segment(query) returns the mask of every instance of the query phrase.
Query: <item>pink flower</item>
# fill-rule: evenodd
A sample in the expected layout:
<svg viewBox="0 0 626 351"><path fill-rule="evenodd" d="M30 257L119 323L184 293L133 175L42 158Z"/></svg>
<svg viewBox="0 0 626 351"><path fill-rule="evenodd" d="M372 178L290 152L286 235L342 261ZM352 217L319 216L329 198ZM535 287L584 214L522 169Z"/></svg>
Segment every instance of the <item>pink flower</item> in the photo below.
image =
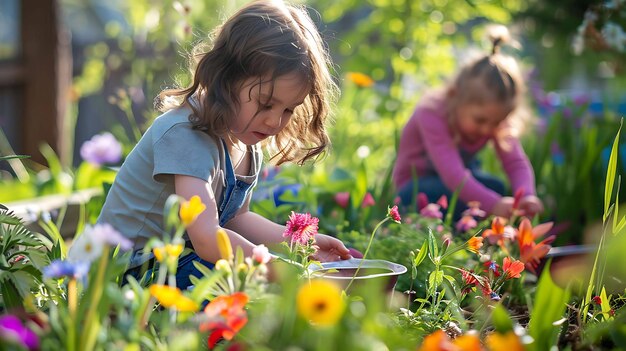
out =
<svg viewBox="0 0 626 351"><path fill-rule="evenodd" d="M417 205L418 211L420 211L425 207L428 205L429 201L427 195L424 193L420 192L417 196Z"/></svg>
<svg viewBox="0 0 626 351"><path fill-rule="evenodd" d="M398 210L398 206L396 205L394 205L394 206L388 209L388 216L392 218L395 222L399 223L401 222L401 218Z"/></svg>
<svg viewBox="0 0 626 351"><path fill-rule="evenodd" d="M260 264L265 264L269 262L272 257L272 256L269 252L268 248L264 245L262 244L253 248L252 252L252 256L253 260Z"/></svg>
<svg viewBox="0 0 626 351"><path fill-rule="evenodd" d="M462 215L467 216L471 216L480 218L484 218L487 215L485 211L480 209L480 202L476 201L471 201L467 203L468 209L463 212Z"/></svg>
<svg viewBox="0 0 626 351"><path fill-rule="evenodd" d="M291 237L291 243L297 242L305 246L309 241L317 232L319 219L310 215L310 213L296 213L292 211L289 219L286 224L286 228L283 234L283 237Z"/></svg>
<svg viewBox="0 0 626 351"><path fill-rule="evenodd" d="M443 195L438 199L437 204L441 206L441 208L446 209L447 209L448 205L448 201L446 195Z"/></svg>
<svg viewBox="0 0 626 351"><path fill-rule="evenodd" d="M441 206L437 204L431 203L430 203L420 210L420 214L425 217L430 218L436 218L441 219L443 218L443 214L440 210Z"/></svg>
<svg viewBox="0 0 626 351"><path fill-rule="evenodd" d="M370 192L366 193L361 204L361 208L366 208L375 205L376 203Z"/></svg>
<svg viewBox="0 0 626 351"><path fill-rule="evenodd" d="M464 216L457 222L456 227L456 229L461 232L466 232L476 227L477 225L477 221L471 216Z"/></svg>
<svg viewBox="0 0 626 351"><path fill-rule="evenodd" d="M350 194L349 192L338 192L340 193L336 193L334 197L335 202L341 207L344 208L348 207L349 204Z"/></svg>

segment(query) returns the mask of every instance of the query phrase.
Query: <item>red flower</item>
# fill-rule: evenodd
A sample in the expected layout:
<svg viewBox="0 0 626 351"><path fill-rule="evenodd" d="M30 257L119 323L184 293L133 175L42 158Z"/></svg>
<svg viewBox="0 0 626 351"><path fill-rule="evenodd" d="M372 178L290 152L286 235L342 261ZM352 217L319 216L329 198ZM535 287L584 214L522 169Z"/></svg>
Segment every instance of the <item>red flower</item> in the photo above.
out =
<svg viewBox="0 0 626 351"><path fill-rule="evenodd" d="M396 205L394 205L394 206L388 209L388 216L394 220L395 222L399 223L401 222L401 218L398 210L398 206Z"/></svg>
<svg viewBox="0 0 626 351"><path fill-rule="evenodd" d="M601 305L602 303L601 297L599 296L594 296L592 299L593 303L598 304L596 305Z"/></svg>
<svg viewBox="0 0 626 351"><path fill-rule="evenodd" d="M505 257L503 261L503 270L507 279L514 278L518 278L520 277L520 273L524 270L524 263L518 260L510 261L509 257Z"/></svg>
<svg viewBox="0 0 626 351"><path fill-rule="evenodd" d="M221 339L231 340L235 335L247 322L247 315L244 307L250 299L245 293L237 292L231 295L227 295L219 296L210 302L204 310L205 314L209 319L208 321L200 324L199 331L209 331L211 332L208 338L208 342L209 348L213 349L216 343Z"/></svg>
<svg viewBox="0 0 626 351"><path fill-rule="evenodd" d="M493 272L493 274L497 277L499 277L501 274L499 270L500 269L500 265L498 265L495 261L491 260L484 262L483 265L486 269L483 271L486 273Z"/></svg>
<svg viewBox="0 0 626 351"><path fill-rule="evenodd" d="M366 193L363 199L361 204L361 208L366 208L375 205L376 203L370 192Z"/></svg>
<svg viewBox="0 0 626 351"><path fill-rule="evenodd" d="M288 221L287 220L286 228L283 234L283 237L291 237L291 243L297 242L305 246L309 241L318 231L318 225L319 219L310 215L310 213L296 213L292 211Z"/></svg>

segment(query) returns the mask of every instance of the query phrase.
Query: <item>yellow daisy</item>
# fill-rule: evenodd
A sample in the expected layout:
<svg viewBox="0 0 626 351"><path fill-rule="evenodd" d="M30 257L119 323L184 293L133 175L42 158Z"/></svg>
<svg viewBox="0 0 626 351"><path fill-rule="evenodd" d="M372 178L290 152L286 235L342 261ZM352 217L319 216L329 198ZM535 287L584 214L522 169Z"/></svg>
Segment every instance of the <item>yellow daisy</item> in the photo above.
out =
<svg viewBox="0 0 626 351"><path fill-rule="evenodd" d="M323 327L332 326L336 324L342 316L345 306L344 300L341 295L341 289L335 284L327 280L319 279L315 279L305 284L299 289L296 299L298 313L305 319L309 321L314 325Z"/></svg>

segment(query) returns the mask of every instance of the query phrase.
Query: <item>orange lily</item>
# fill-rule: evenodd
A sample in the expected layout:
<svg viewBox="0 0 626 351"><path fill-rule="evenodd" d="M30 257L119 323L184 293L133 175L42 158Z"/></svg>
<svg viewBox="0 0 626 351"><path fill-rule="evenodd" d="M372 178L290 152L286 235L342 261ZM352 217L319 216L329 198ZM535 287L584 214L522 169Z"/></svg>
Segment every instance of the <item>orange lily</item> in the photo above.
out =
<svg viewBox="0 0 626 351"><path fill-rule="evenodd" d="M487 239L491 245L496 244L503 247L505 237L506 231L505 232L506 219L497 216L492 219L491 229L488 229L483 232L482 237Z"/></svg>
<svg viewBox="0 0 626 351"><path fill-rule="evenodd" d="M538 225L533 228L529 219L527 218L523 218L520 224L517 235L520 252L520 259L525 265L528 270L535 274L541 259L548 253L555 238L554 235L548 237L538 243L534 243L536 239L545 235L553 226L553 222L549 222Z"/></svg>
<svg viewBox="0 0 626 351"><path fill-rule="evenodd" d="M502 266L506 279L514 278L518 278L520 277L520 273L524 270L524 263L518 260L510 261L509 257L505 257L503 261L503 266Z"/></svg>

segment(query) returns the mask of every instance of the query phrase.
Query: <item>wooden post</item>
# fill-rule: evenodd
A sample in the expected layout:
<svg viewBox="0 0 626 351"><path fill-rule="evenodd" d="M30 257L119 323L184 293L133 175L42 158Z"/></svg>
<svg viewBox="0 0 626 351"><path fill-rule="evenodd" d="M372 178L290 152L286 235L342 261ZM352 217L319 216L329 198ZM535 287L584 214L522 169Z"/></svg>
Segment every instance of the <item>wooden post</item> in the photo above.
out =
<svg viewBox="0 0 626 351"><path fill-rule="evenodd" d="M71 51L67 32L60 30L60 8L57 0L22 0L21 17L23 72L23 103L22 144L24 148L22 153L31 155L34 161L43 163L44 159L39 152L39 145L44 142L49 144L59 155L63 164L67 165L71 164L71 155L66 144L71 140L70 131L64 128L68 92L71 84Z"/></svg>

